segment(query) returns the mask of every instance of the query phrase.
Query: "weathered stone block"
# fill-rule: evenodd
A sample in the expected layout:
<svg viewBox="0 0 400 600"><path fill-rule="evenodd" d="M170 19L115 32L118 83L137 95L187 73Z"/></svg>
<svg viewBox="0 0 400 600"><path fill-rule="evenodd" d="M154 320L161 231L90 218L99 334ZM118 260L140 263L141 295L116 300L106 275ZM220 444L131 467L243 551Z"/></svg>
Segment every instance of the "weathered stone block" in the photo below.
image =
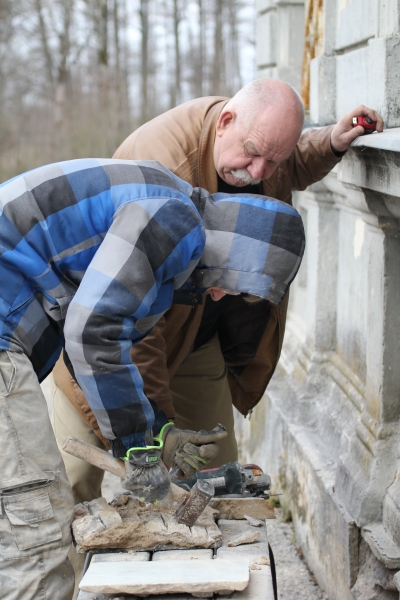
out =
<svg viewBox="0 0 400 600"><path fill-rule="evenodd" d="M385 0L385 2L379 3L378 37L389 37L400 33L400 4L398 0Z"/></svg>
<svg viewBox="0 0 400 600"><path fill-rule="evenodd" d="M312 123L324 125L336 122L336 61L334 57L321 56L312 60L310 64L310 119Z"/></svg>
<svg viewBox="0 0 400 600"><path fill-rule="evenodd" d="M368 84L369 78L368 69L373 67L369 64L369 55L367 46L336 57L336 118L338 118L352 109L359 104L363 104L370 105ZM382 63L374 72L377 78L378 93L383 99L383 87L384 81L382 75Z"/></svg>
<svg viewBox="0 0 400 600"><path fill-rule="evenodd" d="M372 37L376 34L378 19L378 3L374 0L341 0L337 5L337 12L336 41L335 46L336 50L348 47L365 41Z"/></svg>
<svg viewBox="0 0 400 600"><path fill-rule="evenodd" d="M301 4L296 5L292 4L284 4L277 7L277 20L276 24L277 28L276 41L277 51L276 62L279 67L289 67L301 72L304 44L304 6Z"/></svg>
<svg viewBox="0 0 400 600"><path fill-rule="evenodd" d="M378 560L388 569L400 569L400 548L384 528L382 523L372 523L362 527L362 536L366 541L370 549Z"/></svg>
<svg viewBox="0 0 400 600"><path fill-rule="evenodd" d="M259 68L261 67L265 68L276 64L276 33L277 21L276 12L272 11L262 15L257 21L256 28L256 63Z"/></svg>
<svg viewBox="0 0 400 600"><path fill-rule="evenodd" d="M395 480L391 486L389 487L383 503L383 520L385 528L389 532L396 544L400 546L400 468L397 471Z"/></svg>
<svg viewBox="0 0 400 600"><path fill-rule="evenodd" d="M336 90L337 94L336 105L336 117L338 118L359 104L364 104L372 107L381 114L387 127L398 127L400 123L400 109L398 101L398 95L400 87L400 72L398 68L400 57L400 46L398 36L391 38L370 39L367 46L336 57Z"/></svg>
<svg viewBox="0 0 400 600"><path fill-rule="evenodd" d="M256 0L256 8L257 12L262 12L273 6L274 6L274 0Z"/></svg>

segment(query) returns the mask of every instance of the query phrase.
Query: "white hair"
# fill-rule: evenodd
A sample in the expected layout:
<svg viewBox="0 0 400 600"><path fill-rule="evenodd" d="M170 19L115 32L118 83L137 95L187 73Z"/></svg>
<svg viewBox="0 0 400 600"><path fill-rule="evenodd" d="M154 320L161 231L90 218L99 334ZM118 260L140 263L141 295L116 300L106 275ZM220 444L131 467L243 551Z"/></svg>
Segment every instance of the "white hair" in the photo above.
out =
<svg viewBox="0 0 400 600"><path fill-rule="evenodd" d="M302 128L304 121L304 106L300 96L292 86L285 82L270 78L263 78L251 82L245 86L227 103L226 108L234 108L237 115L236 124L243 125L249 129L254 121L267 106L272 106L281 107L292 111L297 116Z"/></svg>

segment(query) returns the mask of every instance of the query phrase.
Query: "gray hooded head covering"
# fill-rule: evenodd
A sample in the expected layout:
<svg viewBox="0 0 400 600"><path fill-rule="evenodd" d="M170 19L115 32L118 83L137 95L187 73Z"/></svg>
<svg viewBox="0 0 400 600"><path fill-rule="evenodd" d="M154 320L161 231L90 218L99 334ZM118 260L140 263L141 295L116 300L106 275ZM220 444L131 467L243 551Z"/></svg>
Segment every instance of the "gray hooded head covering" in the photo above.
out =
<svg viewBox="0 0 400 600"><path fill-rule="evenodd" d="M188 281L203 291L213 286L255 295L268 300L277 306L281 303L300 266L305 247L305 236L302 220L298 212L291 206L281 201L263 196L247 194L232 195L220 193L212 195L202 188L195 188L191 197L203 220L206 232L206 245L200 261Z"/></svg>

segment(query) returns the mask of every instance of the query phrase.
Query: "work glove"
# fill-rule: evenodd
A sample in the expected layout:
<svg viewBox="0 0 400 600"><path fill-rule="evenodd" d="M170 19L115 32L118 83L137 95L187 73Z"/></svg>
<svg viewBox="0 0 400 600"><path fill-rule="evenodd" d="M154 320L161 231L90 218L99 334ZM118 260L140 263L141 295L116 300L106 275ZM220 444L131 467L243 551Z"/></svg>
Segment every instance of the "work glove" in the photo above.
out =
<svg viewBox="0 0 400 600"><path fill-rule="evenodd" d="M189 430L181 430L175 427L173 423L167 423L160 432L158 438L163 444L161 455L162 461L170 467L179 467L185 477L191 477L197 472L203 469L208 462L217 457L219 452L219 448L216 442L226 437L228 434L224 426L219 424L213 431L208 431L202 430L197 432Z"/></svg>
<svg viewBox="0 0 400 600"><path fill-rule="evenodd" d="M125 459L126 477L122 481L122 486L147 503L156 503L166 497L169 491L171 482L169 474L161 459L163 444L162 440L156 440L154 445L142 447L130 448L127 452Z"/></svg>

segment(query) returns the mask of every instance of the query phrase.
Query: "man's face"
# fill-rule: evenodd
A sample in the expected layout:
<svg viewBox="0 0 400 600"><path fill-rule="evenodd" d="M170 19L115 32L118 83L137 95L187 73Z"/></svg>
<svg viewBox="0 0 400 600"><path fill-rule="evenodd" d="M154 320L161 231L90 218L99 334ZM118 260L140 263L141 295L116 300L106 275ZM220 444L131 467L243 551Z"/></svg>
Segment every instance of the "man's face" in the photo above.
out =
<svg viewBox="0 0 400 600"><path fill-rule="evenodd" d="M239 187L259 182L270 177L281 162L288 158L296 145L301 132L300 124L290 115L286 112L273 107L264 112L253 124L249 129L240 124L236 124L236 114L232 111L223 110L217 124L214 151L214 163L219 176L228 184Z"/></svg>

